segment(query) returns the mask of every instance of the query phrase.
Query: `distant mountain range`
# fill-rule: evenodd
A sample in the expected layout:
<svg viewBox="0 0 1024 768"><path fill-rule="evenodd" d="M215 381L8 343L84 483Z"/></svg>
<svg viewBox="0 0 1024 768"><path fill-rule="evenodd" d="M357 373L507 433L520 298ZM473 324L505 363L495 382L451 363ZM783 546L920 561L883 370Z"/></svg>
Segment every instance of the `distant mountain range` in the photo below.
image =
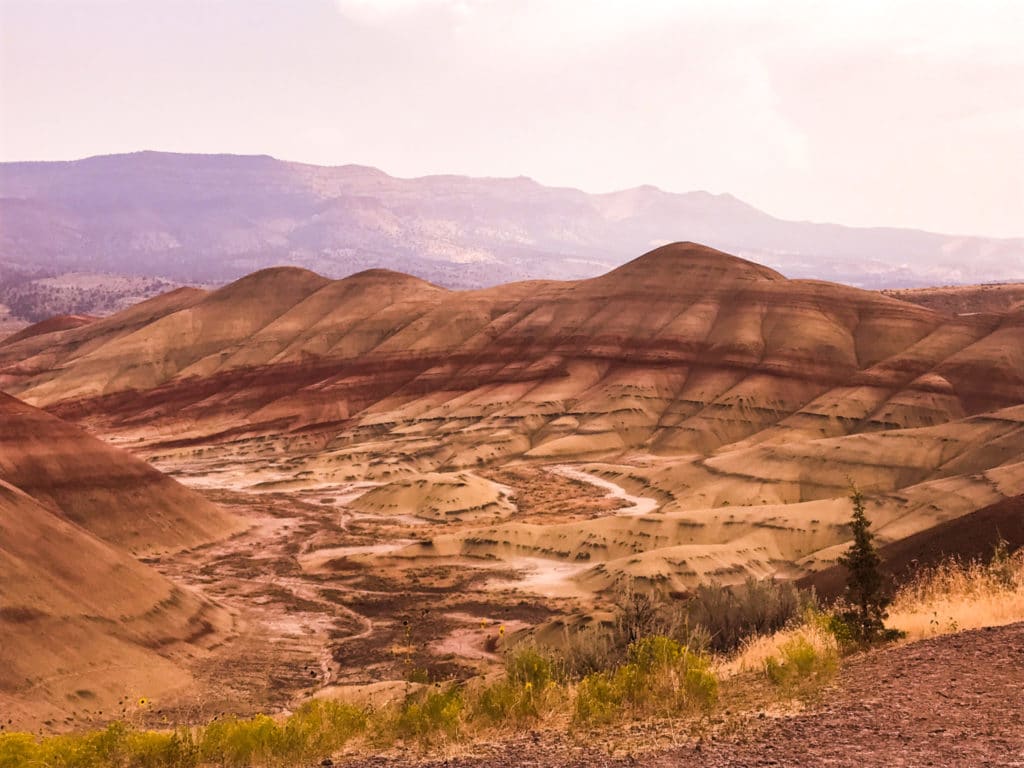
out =
<svg viewBox="0 0 1024 768"><path fill-rule="evenodd" d="M479 287L532 278L576 279L601 274L652 247L675 240L695 240L765 264L790 277L826 279L871 289L1024 280L1024 240L943 235L906 229L849 227L777 219L731 196L703 192L671 193L647 186L601 195L544 186L528 178L472 178L446 175L403 180L364 166L323 167L286 162L267 156L201 155L144 152L63 162L0 163L0 285L74 272L106 273L202 284L221 283L270 265L297 265L337 278L374 266L395 269L450 288ZM82 302L66 311L91 311Z"/></svg>

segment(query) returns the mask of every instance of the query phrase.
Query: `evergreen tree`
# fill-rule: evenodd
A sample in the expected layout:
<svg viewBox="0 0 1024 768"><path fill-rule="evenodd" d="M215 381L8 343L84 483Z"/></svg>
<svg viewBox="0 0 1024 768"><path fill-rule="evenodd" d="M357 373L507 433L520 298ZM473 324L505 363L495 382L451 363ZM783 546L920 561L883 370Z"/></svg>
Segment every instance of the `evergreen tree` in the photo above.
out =
<svg viewBox="0 0 1024 768"><path fill-rule="evenodd" d="M866 515L863 494L853 485L850 498L853 504L853 513L850 525L853 535L853 541L850 547L839 559L839 563L848 570L846 597L850 609L842 614L857 640L863 643L869 643L889 638L893 633L885 628L884 622L888 615L886 609L891 602L881 570L881 560L873 543L874 535L870 530L871 524Z"/></svg>

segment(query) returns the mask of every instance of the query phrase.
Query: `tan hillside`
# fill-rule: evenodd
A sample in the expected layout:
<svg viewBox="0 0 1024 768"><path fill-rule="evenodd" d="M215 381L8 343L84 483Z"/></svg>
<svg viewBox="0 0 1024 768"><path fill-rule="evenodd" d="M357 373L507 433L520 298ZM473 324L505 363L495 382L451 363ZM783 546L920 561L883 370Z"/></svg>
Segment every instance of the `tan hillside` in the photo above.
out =
<svg viewBox="0 0 1024 768"><path fill-rule="evenodd" d="M230 616L207 598L172 582L128 552L164 552L211 541L239 529L239 522L221 509L127 453L107 445L71 425L5 395L0 397L0 709L20 723L49 722L52 728L78 727L135 706L140 697L170 702L195 690L190 666L228 636Z"/></svg>
<svg viewBox="0 0 1024 768"><path fill-rule="evenodd" d="M54 727L65 728L103 720L100 712L116 715L124 705L133 711L140 696L167 702L186 693L194 682L185 661L204 654L208 646L223 639L228 623L224 611L192 592L176 586L127 554L57 515L6 482L0 481L0 623L3 641L0 645L0 709L20 723L54 720ZM73 710L75 717L61 723Z"/></svg>
<svg viewBox="0 0 1024 768"><path fill-rule="evenodd" d="M210 541L237 530L239 523L217 506L128 453L108 445L77 428L9 396L0 394L0 478L31 496L37 502L102 539L139 554L169 551Z"/></svg>
<svg viewBox="0 0 1024 768"><path fill-rule="evenodd" d="M65 718L72 709L82 715L77 726L100 718L96 713L116 714L127 696L132 710L139 696L171 700L192 685L185 659L205 653L205 647L222 637L227 627L225 613L206 600L171 583L118 548L102 542L87 531L54 514L6 482L0 481L0 684L0 709L20 723Z"/></svg>
<svg viewBox="0 0 1024 768"><path fill-rule="evenodd" d="M66 330L71 330L88 324L96 320L96 317L85 315L59 315L36 323L24 328L13 334L0 338L0 345L11 344L35 336L44 335Z"/></svg>
<svg viewBox="0 0 1024 768"><path fill-rule="evenodd" d="M93 348L107 344L155 321L164 316L187 308L205 296L205 291L192 288L181 288L144 301L125 310L82 327L35 335L19 339L5 339L0 345L0 359L22 363L8 366L0 377L0 382L6 382L8 377L21 378L27 376L47 375L65 360L70 351L79 356L88 354Z"/></svg>
<svg viewBox="0 0 1024 768"><path fill-rule="evenodd" d="M502 517L510 513L513 507L506 490L497 484L468 472L454 473L429 473L411 476L371 489L352 501L351 507L362 512L378 515L410 515L430 520L486 518Z"/></svg>

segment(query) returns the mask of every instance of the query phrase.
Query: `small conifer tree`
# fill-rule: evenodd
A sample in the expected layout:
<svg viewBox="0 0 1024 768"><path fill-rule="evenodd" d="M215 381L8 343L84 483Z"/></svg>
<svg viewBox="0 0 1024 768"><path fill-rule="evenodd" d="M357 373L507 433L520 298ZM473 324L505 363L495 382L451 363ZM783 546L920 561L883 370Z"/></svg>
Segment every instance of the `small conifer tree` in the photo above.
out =
<svg viewBox="0 0 1024 768"><path fill-rule="evenodd" d="M887 608L891 602L881 570L881 560L873 543L874 535L870 530L871 524L866 514L863 496L855 486L851 486L851 499L853 506L851 525L853 541L850 547L838 560L848 571L846 598L850 607L842 616L857 641L865 644L889 639L899 634L886 629Z"/></svg>

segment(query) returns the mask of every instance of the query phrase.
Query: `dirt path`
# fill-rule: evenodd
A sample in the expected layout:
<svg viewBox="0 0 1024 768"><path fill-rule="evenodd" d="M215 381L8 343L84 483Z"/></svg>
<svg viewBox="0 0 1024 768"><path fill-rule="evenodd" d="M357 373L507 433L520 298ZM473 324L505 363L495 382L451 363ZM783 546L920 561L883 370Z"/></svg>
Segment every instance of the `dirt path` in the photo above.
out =
<svg viewBox="0 0 1024 768"><path fill-rule="evenodd" d="M627 502L630 506L619 508L613 514L625 516L640 516L656 510L659 506L659 502L654 498L633 495L617 484L598 476L570 466L562 466L552 467L552 471L589 484L606 491L610 496Z"/></svg>
<svg viewBox="0 0 1024 768"><path fill-rule="evenodd" d="M639 766L654 768L742 768L771 765L780 768L933 766L967 768L1024 766L1024 622L1006 627L965 632L877 652L847 661L833 688L825 693L821 704L802 714L775 718L755 716L738 728L738 735L700 742L686 741L684 746L630 755L609 755L609 747L620 747L622 741L612 734L583 738L564 736L527 736L480 748L480 755L429 761L397 758L360 759L358 765L466 768L565 768Z"/></svg>

